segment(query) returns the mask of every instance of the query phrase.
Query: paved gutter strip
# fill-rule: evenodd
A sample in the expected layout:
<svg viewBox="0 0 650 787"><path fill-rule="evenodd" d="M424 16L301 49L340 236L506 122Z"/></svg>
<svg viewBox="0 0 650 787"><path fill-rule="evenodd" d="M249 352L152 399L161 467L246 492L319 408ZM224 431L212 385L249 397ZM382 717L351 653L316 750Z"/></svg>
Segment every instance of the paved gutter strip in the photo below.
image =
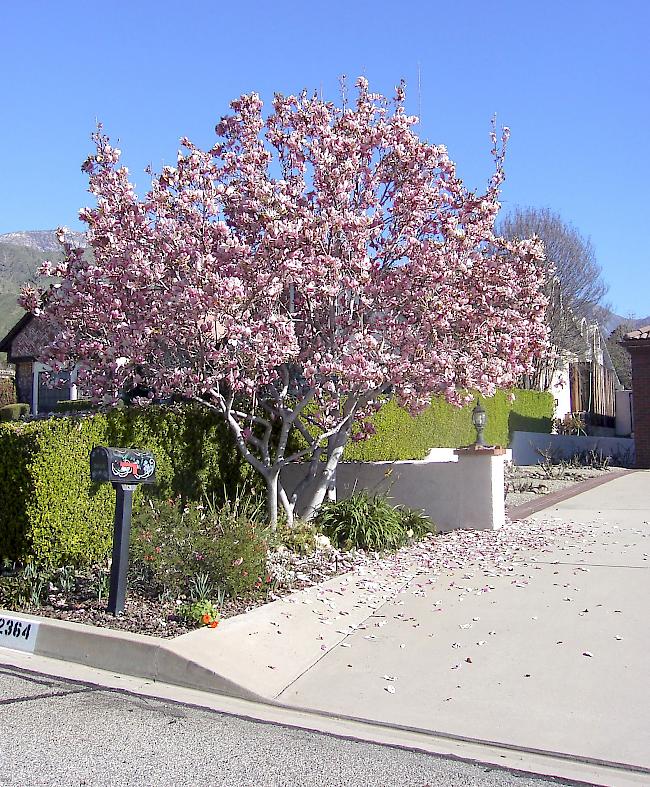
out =
<svg viewBox="0 0 650 787"><path fill-rule="evenodd" d="M511 521L516 521L524 519L535 513L554 506L559 503L611 481L637 471L633 469L622 469L578 482L558 491L539 496L539 498L510 508L506 507L506 514Z"/></svg>
<svg viewBox="0 0 650 787"><path fill-rule="evenodd" d="M236 718L263 724L274 724L347 740L370 743L496 768L523 775L539 775L551 777L577 785L631 787L648 784L648 772L638 767L572 757L568 755L529 749L518 749L501 744L452 736L442 736L398 725L390 725L298 709L273 703L256 704L246 700L155 682L142 684L138 680L84 667L77 668L78 677L72 679L66 674L66 666L57 660L0 648L0 663L12 666L28 674L49 675L92 690L101 690L166 701L183 706L212 711ZM12 653L14 658L4 659L3 650L7 654Z"/></svg>
<svg viewBox="0 0 650 787"><path fill-rule="evenodd" d="M333 719L385 729L429 737L437 740L488 748L495 751L531 755L536 757L560 760L601 768L628 774L638 774L650 778L650 768L626 763L579 755L511 744L504 742L460 735L395 723L390 724L366 718L332 713L327 711L319 710L317 715ZM308 708L285 704L281 707L293 709L305 714L314 714L314 711Z"/></svg>

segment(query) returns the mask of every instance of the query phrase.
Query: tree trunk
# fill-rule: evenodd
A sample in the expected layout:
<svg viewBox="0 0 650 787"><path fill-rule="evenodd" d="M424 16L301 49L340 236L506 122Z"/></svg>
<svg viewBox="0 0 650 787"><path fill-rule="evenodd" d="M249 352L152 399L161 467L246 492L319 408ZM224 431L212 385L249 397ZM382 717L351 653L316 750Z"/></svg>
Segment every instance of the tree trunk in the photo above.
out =
<svg viewBox="0 0 650 787"><path fill-rule="evenodd" d="M269 474L265 477L267 488L267 507L269 524L272 530L276 531L278 522L278 483L279 471L275 470L270 470Z"/></svg>
<svg viewBox="0 0 650 787"><path fill-rule="evenodd" d="M338 466L338 461L332 473L329 481L328 481L326 493L328 503L329 502L336 502L337 498L336 483L337 470ZM332 457L332 446L328 444L328 460Z"/></svg>
<svg viewBox="0 0 650 787"><path fill-rule="evenodd" d="M335 483L336 470L344 449L347 434L343 436L337 435L335 446L329 455L326 463L317 477L317 481L306 503L302 512L302 517L308 521L312 519L327 495L329 499L335 498L335 488L330 489Z"/></svg>
<svg viewBox="0 0 650 787"><path fill-rule="evenodd" d="M293 528L295 522L294 518L295 504L291 502L282 484L279 484L279 497L287 518L287 524L289 528Z"/></svg>

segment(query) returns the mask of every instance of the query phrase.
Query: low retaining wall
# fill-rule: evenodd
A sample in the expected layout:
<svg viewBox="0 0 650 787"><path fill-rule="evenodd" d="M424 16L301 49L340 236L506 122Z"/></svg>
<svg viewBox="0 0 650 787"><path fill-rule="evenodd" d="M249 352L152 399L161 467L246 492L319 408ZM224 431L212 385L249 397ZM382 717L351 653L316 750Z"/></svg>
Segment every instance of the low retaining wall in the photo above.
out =
<svg viewBox="0 0 650 787"><path fill-rule="evenodd" d="M506 457L503 449L489 449L479 452L460 449L452 460L428 459L421 461L370 462L343 462L338 465L336 486L337 498L344 499L359 490L384 493L395 503L423 511L440 532L459 528L490 529L501 527L505 521L504 498L504 461ZM290 492L304 476L306 465L294 465L283 469L282 481ZM300 500L296 509L300 515Z"/></svg>
<svg viewBox="0 0 650 787"><path fill-rule="evenodd" d="M568 460L576 454L591 451L597 451L610 458L617 464L630 467L634 466L634 440L630 438L614 437L560 435L514 431L511 445L512 453L512 460L515 465L532 465L537 464L544 459L538 451L549 451L553 458Z"/></svg>

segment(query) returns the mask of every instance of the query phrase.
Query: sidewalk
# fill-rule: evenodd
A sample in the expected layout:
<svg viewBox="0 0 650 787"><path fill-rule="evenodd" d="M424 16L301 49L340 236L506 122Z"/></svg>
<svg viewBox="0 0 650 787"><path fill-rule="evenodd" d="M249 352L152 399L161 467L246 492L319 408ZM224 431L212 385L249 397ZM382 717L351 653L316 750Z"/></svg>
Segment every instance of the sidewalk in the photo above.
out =
<svg viewBox="0 0 650 787"><path fill-rule="evenodd" d="M534 515L541 529L513 546L505 533L503 544L515 556L499 561L501 530L494 534L456 534L435 548L439 555L433 563L419 550L377 564L376 569L343 576L222 623L217 630L201 629L169 641L41 619L35 653L160 681L344 717L350 717L452 737L495 742L508 747L556 752L580 759L621 763L636 768L639 781L650 766L650 683L646 668L650 642L647 608L650 586L650 472L630 473ZM471 554L474 560L455 568L455 554ZM544 549L535 546L545 535L552 543Z"/></svg>

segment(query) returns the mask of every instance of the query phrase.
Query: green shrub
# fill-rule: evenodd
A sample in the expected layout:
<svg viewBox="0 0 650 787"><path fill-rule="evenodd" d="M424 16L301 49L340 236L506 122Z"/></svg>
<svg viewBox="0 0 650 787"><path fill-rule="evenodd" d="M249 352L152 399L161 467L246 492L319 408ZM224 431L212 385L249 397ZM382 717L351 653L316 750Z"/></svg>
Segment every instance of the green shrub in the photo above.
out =
<svg viewBox="0 0 650 787"><path fill-rule="evenodd" d="M136 512L145 498L199 500L207 494L219 502L235 493L237 486L247 477L257 480L239 456L223 425L214 413L191 407L166 408L153 407L145 409L125 408L86 417L60 417L21 423L0 424L0 558L24 561L31 560L40 564L76 566L102 562L107 558L111 545L115 495L110 485L89 483L89 453L96 444L139 448L153 451L157 461L157 484L140 489L133 498Z"/></svg>
<svg viewBox="0 0 650 787"><path fill-rule="evenodd" d="M205 497L218 503L236 496L239 488L245 485L253 492L263 487L260 477L240 456L230 433L221 416L205 408L189 405L171 407L117 408L109 413L107 427L107 445L141 447L154 452L157 462L157 484L150 494L159 499L181 498L185 500L202 501Z"/></svg>
<svg viewBox="0 0 650 787"><path fill-rule="evenodd" d="M110 549L114 504L114 493L110 485L90 485L88 455L93 446L102 443L105 433L105 419L48 419L21 424L3 424L0 428L0 555L11 560L58 566L90 563L104 559Z"/></svg>
<svg viewBox="0 0 650 787"><path fill-rule="evenodd" d="M0 406L16 403L16 394L15 379L12 377L0 377Z"/></svg>
<svg viewBox="0 0 650 787"><path fill-rule="evenodd" d="M361 491L344 500L326 503L320 508L315 520L315 525L337 546L344 549L357 548L372 551L395 550L405 545L409 540L423 537L431 528L426 517L421 513L399 506L393 506L386 497Z"/></svg>
<svg viewBox="0 0 650 787"><path fill-rule="evenodd" d="M183 605L180 610L180 614L190 622L216 628L220 620L220 614L219 609L212 601L203 600L194 602L190 604Z"/></svg>
<svg viewBox="0 0 650 787"><path fill-rule="evenodd" d="M473 443L476 438L476 432L472 424L471 414L475 401L460 409L450 405L441 397L435 397L427 410L419 416L413 416L398 406L395 400L387 401L371 419L377 433L365 441L349 443L344 452L344 461L386 461L423 459L431 448L438 447L454 448ZM508 392L498 391L493 398L480 398L487 414L485 440L488 444L505 446L510 442L513 431L519 430L551 433L554 400L550 393L526 390L514 390L514 402L510 402Z"/></svg>
<svg viewBox="0 0 650 787"><path fill-rule="evenodd" d="M312 523L298 521L291 528L284 523L280 523L272 535L273 546L284 546L291 551L300 554L312 554L316 548L316 539L317 533L316 529Z"/></svg>
<svg viewBox="0 0 650 787"><path fill-rule="evenodd" d="M28 404L20 403L15 403L13 404L7 404L1 407L0 408L0 421L15 421L19 420L23 417L29 415L30 411L30 408Z"/></svg>
<svg viewBox="0 0 650 787"><path fill-rule="evenodd" d="M195 577L199 574L204 575L212 588L221 587L231 598L249 594L261 582L266 570L266 528L237 503L227 503L220 508L193 503L186 505L179 501L149 502L140 509L134 520L134 532L132 540L132 552L135 569L143 572L145 579L152 582L167 594L191 596Z"/></svg>
<svg viewBox="0 0 650 787"><path fill-rule="evenodd" d="M87 412L96 409L96 405L90 400L86 399L79 399L75 400L61 400L56 404L54 412L59 413Z"/></svg>

